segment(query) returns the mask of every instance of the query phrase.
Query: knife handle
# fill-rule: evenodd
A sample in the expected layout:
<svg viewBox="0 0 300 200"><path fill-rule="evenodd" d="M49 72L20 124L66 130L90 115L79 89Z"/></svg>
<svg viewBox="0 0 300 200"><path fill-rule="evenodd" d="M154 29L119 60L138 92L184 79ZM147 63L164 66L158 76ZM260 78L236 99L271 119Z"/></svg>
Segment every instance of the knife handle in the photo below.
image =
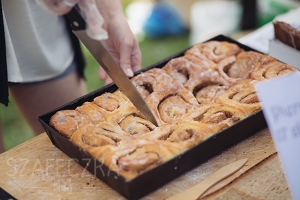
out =
<svg viewBox="0 0 300 200"><path fill-rule="evenodd" d="M86 23L80 12L80 9L77 4L76 6L74 6L70 12L65 15L66 16L68 21L69 21L71 28L73 31L80 30L85 30L86 28Z"/></svg>

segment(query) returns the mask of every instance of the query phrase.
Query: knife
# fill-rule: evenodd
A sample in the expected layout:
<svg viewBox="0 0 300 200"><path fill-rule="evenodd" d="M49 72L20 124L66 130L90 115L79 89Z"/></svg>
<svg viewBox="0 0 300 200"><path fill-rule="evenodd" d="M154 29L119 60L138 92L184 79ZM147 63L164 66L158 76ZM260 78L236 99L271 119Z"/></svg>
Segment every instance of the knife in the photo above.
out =
<svg viewBox="0 0 300 200"><path fill-rule="evenodd" d="M183 200L181 199L188 200L195 200L202 196L206 191L219 182L223 180L236 172L243 167L248 160L247 157L246 159L242 159L229 164L223 167L212 174L199 183L188 189L165 200Z"/></svg>
<svg viewBox="0 0 300 200"><path fill-rule="evenodd" d="M153 114L144 100L136 88L129 79L123 70L103 45L100 41L95 40L89 37L86 32L86 24L80 13L78 6L75 6L66 16L70 23L73 32L77 37L86 47L92 55L105 71L119 88L128 98L139 111L143 114L146 119L150 121L156 126L158 126L157 122Z"/></svg>

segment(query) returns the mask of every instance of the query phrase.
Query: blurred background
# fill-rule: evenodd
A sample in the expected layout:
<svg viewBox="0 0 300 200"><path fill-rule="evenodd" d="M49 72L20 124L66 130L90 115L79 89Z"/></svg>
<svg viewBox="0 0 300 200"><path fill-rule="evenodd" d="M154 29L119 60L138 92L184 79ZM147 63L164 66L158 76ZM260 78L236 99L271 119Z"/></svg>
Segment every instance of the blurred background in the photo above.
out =
<svg viewBox="0 0 300 200"><path fill-rule="evenodd" d="M292 9L299 7L300 0L183 0L121 0L123 5L124 12L128 20L130 27L138 39L142 54L142 67L145 68L194 44L199 43L220 34L226 35L236 39L256 29L273 20L275 16L286 12ZM35 136L18 112L18 111L12 99L10 99L10 103L8 107L0 105L0 132L2 128L5 149L7 150ZM89 93L103 86L103 82L94 75L98 73L98 65L86 49L82 46L87 65L85 71L85 75L87 79L87 86Z"/></svg>

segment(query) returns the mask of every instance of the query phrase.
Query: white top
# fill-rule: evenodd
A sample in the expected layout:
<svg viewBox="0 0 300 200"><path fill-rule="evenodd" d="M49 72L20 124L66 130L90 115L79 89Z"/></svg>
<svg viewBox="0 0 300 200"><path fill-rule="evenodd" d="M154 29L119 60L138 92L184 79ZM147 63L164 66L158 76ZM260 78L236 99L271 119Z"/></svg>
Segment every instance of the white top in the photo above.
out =
<svg viewBox="0 0 300 200"><path fill-rule="evenodd" d="M4 16L4 26L6 43L8 79L9 82L26 82L43 81L55 77L64 72L73 60L74 54L72 46L65 26L65 22L63 18L43 9L33 0L2 0L2 4Z"/></svg>

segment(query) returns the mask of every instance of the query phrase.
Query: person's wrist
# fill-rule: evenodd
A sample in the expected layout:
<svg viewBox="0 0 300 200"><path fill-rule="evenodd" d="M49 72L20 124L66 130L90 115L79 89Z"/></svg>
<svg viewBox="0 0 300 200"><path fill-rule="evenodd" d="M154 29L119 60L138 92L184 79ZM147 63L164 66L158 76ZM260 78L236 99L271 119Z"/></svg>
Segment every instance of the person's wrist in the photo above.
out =
<svg viewBox="0 0 300 200"><path fill-rule="evenodd" d="M122 5L120 0L95 0L97 7L99 11L105 20L110 20L110 21L114 19L118 19L120 16L124 16L123 9Z"/></svg>

